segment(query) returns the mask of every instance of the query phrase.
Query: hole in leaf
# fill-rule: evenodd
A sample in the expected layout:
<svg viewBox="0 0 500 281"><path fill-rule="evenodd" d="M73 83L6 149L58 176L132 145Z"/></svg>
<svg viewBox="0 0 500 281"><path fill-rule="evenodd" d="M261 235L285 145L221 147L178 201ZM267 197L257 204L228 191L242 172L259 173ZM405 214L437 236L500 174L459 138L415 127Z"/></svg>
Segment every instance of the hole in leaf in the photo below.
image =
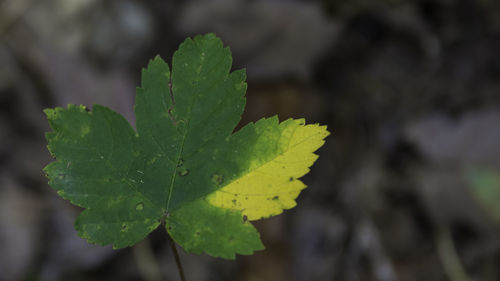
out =
<svg viewBox="0 0 500 281"><path fill-rule="evenodd" d="M181 176L185 176L189 174L189 170L188 169L184 169L180 171L179 172L180 177Z"/></svg>
<svg viewBox="0 0 500 281"><path fill-rule="evenodd" d="M224 176L219 174L213 174L211 179L213 184L217 185L221 185L222 184L224 180Z"/></svg>
<svg viewBox="0 0 500 281"><path fill-rule="evenodd" d="M140 211L142 211L144 209L144 205L141 201L141 203L139 203L135 206L135 210Z"/></svg>

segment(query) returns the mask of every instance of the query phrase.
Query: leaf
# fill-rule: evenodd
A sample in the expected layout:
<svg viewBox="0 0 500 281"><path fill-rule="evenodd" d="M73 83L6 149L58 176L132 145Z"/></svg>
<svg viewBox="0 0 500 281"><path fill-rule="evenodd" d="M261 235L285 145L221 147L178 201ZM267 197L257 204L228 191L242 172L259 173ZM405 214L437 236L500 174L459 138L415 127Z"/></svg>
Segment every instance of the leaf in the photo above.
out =
<svg viewBox="0 0 500 281"><path fill-rule="evenodd" d="M230 52L214 34L185 39L173 56L172 69L158 56L142 71L142 85L137 90L135 109L136 119L136 132L122 116L101 105L94 105L91 112L83 106L70 105L66 108L45 109L52 131L46 134L49 152L57 159L45 168L51 186L64 198L85 209L77 219L75 225L79 235L92 243L103 245L112 244L114 249L135 245L163 222L170 236L187 251L231 259L237 254L250 254L263 248L258 232L249 221L273 216L296 205L295 199L306 186L298 179L306 174L317 157L313 152L322 146L328 133L325 126L306 125L303 119L290 119L280 123L277 117L266 118L247 125L233 134L244 108L246 87L244 70L230 71L232 61Z"/></svg>
<svg viewBox="0 0 500 281"><path fill-rule="evenodd" d="M469 168L465 174L468 184L468 186L478 203L487 211L496 222L500 222L500 171L490 168L483 168L476 167L472 168Z"/></svg>

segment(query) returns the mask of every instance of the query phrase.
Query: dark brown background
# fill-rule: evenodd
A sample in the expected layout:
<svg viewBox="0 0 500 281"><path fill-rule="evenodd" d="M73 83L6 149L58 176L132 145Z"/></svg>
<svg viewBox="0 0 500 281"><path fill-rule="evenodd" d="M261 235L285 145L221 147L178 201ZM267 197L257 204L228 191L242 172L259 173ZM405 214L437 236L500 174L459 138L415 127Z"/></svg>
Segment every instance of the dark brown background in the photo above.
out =
<svg viewBox="0 0 500 281"><path fill-rule="evenodd" d="M235 68L247 67L249 85L247 105L242 124L278 113L281 120L295 116L327 125L332 133L325 146L318 151L320 158L303 180L309 186L299 197L297 207L277 217L256 223L267 249L252 256L239 256L235 262L181 253L188 280L269 280L276 281L337 280L341 281L500 280L500 231L492 216L472 195L466 175L469 169L500 169L500 2L496 0L424 0L224 1L195 1L1 0L0 5L0 280L141 280L146 281L179 280L165 233L159 229L136 247L115 251L107 247L91 246L77 236L72 225L80 210L59 198L47 184L42 168L51 161L43 135L49 128L41 109L69 104L104 104L123 114L133 123L134 88L139 85L140 69L158 53L169 62L173 52L185 37L213 31L233 50Z"/></svg>

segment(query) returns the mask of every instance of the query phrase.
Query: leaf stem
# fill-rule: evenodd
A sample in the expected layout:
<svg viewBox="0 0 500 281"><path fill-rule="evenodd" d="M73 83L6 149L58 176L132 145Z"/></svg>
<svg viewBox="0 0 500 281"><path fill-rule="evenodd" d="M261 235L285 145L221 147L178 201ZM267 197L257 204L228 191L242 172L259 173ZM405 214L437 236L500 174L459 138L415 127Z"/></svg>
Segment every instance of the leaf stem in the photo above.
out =
<svg viewBox="0 0 500 281"><path fill-rule="evenodd" d="M170 243L174 256L179 273L181 280L182 281L186 281L185 274L184 276L184 271L182 266L178 252L174 241L167 232L167 236L169 237Z"/></svg>
<svg viewBox="0 0 500 281"><path fill-rule="evenodd" d="M450 281L468 281L472 280L468 275L461 261L455 245L453 239L449 226L440 226L436 235L436 239L438 254L443 266L445 273Z"/></svg>

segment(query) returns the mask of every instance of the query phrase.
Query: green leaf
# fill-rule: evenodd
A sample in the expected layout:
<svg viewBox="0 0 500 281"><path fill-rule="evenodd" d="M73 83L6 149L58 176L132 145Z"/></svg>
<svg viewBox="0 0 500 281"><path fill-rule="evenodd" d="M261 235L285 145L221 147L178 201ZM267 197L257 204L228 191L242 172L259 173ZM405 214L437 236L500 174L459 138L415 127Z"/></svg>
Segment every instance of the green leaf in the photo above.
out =
<svg viewBox="0 0 500 281"><path fill-rule="evenodd" d="M306 186L298 179L307 173L317 157L313 152L322 146L328 133L325 126L306 125L303 119L290 119L280 123L275 116L247 125L233 134L234 129L240 120L245 105L246 79L245 70L230 71L232 61L230 52L214 34L185 39L173 56L172 69L158 56L142 71L142 85L137 90L135 109L136 119L136 132L122 116L105 107L96 104L90 112L83 106L70 105L66 108L45 109L52 131L46 134L49 151L57 159L45 168L51 186L64 198L85 209L74 224L79 235L93 243L121 248L133 245L140 241L163 222L170 236L187 251L231 259L237 254L250 254L263 248L258 232L249 221L276 215L296 205L295 199Z"/></svg>
<svg viewBox="0 0 500 281"><path fill-rule="evenodd" d="M491 216L496 222L500 222L500 171L489 168L480 168L476 167L468 169L466 173L465 173L469 188L478 202Z"/></svg>

